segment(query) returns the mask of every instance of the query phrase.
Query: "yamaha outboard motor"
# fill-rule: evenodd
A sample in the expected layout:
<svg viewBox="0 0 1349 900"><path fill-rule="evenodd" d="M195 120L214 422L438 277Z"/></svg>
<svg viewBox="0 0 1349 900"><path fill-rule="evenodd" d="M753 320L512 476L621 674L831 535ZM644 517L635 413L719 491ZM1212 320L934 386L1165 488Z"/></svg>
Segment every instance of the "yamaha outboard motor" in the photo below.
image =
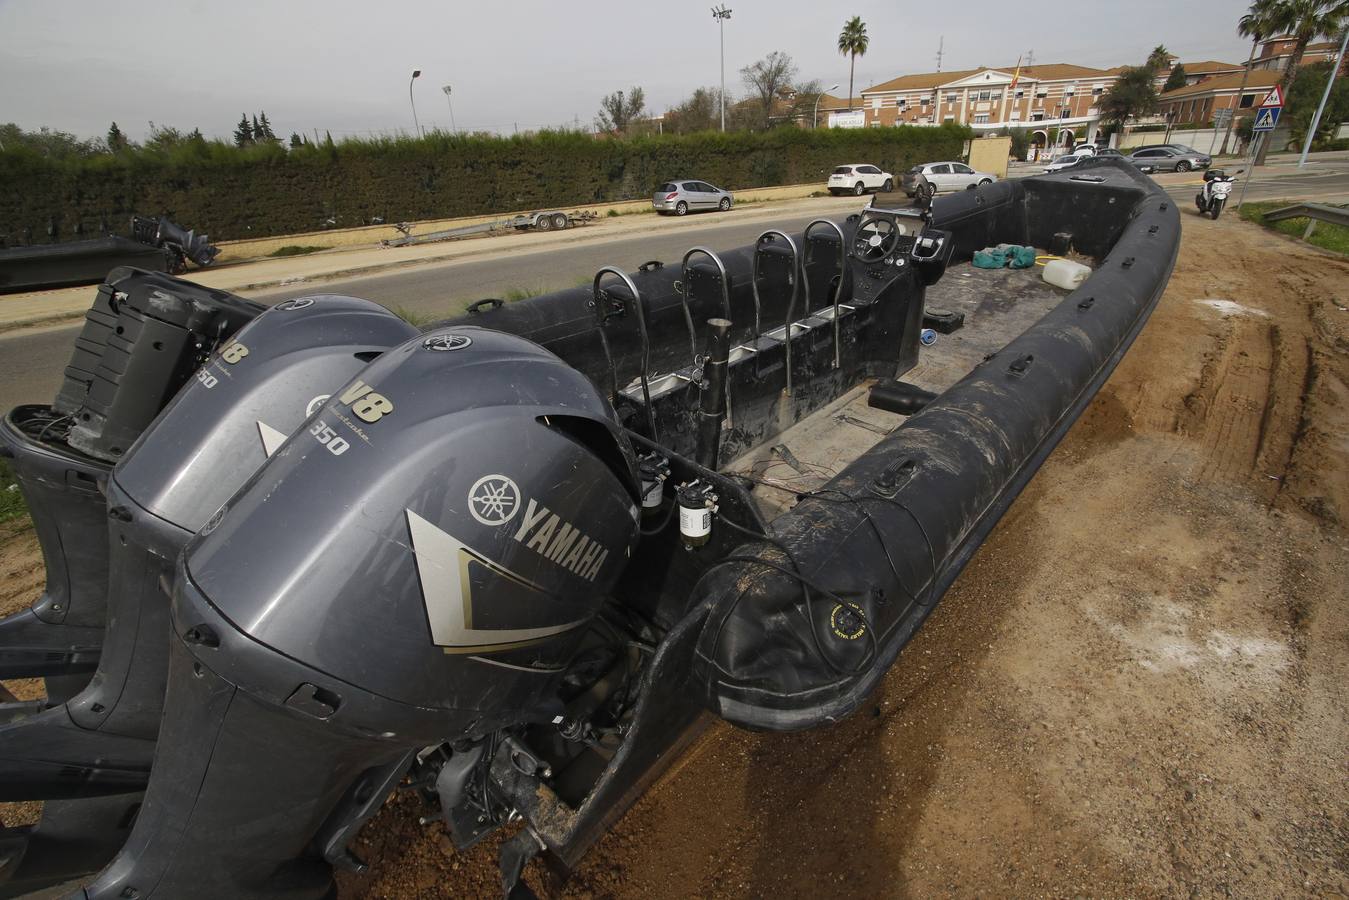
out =
<svg viewBox="0 0 1349 900"><path fill-rule="evenodd" d="M114 464L212 352L265 308L257 303L158 273L123 267L114 269L98 289L53 406L28 405L15 408L0 423L0 454L11 458L43 552L47 581L45 593L28 609L0 620L0 678L47 677L48 699L65 699L84 686L97 662L105 621L107 574L107 518L102 489Z"/></svg>
<svg viewBox="0 0 1349 900"><path fill-rule="evenodd" d="M83 797L140 790L147 781L163 704L168 652L168 600L162 587L171 581L173 564L183 545L333 391L384 351L416 334L416 329L375 303L348 297L327 295L287 300L256 318L210 360L115 468L107 486L111 560L107 636L96 675L82 692L68 701L0 728L0 797L7 800Z"/></svg>
<svg viewBox="0 0 1349 900"><path fill-rule="evenodd" d="M469 326L434 331L392 350L332 396L314 417L189 544L180 560L174 589L171 667L161 740L144 806L123 851L86 890L87 897L325 897L332 887L331 862L350 861L345 845L398 781L418 750L447 741L461 748L508 725L553 720L558 714L557 691L577 647L626 563L639 531L633 456L606 400L585 376L523 338Z"/></svg>

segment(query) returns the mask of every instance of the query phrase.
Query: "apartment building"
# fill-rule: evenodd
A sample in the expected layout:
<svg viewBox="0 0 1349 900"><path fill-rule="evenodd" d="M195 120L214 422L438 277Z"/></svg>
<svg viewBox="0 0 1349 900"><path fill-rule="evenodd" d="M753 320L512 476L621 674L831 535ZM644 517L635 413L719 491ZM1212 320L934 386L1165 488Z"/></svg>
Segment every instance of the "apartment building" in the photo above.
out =
<svg viewBox="0 0 1349 900"><path fill-rule="evenodd" d="M1066 140L1071 140L1071 129L1083 124L1093 130L1098 118L1096 100L1113 84L1118 72L1060 63L975 69L903 76L861 90L861 106L868 126L954 122L971 126L977 131L1011 127L1035 127L1034 123L1044 123L1042 143L1049 143L1049 130L1067 129Z"/></svg>
<svg viewBox="0 0 1349 900"><path fill-rule="evenodd" d="M1159 119L1177 126L1190 125L1204 125L1216 119L1224 120L1231 110L1238 116L1252 114L1272 88L1281 81L1282 71L1254 69L1247 75L1243 89L1241 71L1225 74L1169 91L1160 96Z"/></svg>

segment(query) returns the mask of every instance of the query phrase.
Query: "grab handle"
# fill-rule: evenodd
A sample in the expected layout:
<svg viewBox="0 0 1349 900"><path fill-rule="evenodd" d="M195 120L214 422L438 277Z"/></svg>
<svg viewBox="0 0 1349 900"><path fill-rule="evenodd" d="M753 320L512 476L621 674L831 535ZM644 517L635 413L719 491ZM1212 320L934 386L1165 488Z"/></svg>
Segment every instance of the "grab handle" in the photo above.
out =
<svg viewBox="0 0 1349 900"><path fill-rule="evenodd" d="M607 319L606 308L608 302L623 303L622 298L611 295L600 286L606 275L613 275L620 279L631 293L632 303L636 311L641 341L641 359L640 382L647 420L652 440L659 441L654 412L651 402L649 384L650 344L643 300L636 286L626 273L614 266L605 266L598 270L594 278L592 303L596 316L596 324L606 356L609 362L615 404L618 397L617 373L605 330L605 323Z"/></svg>
<svg viewBox="0 0 1349 900"><path fill-rule="evenodd" d="M721 288L723 317L728 323L732 322L731 310L729 276L723 261L714 251L702 246L695 246L686 252L681 263L681 297L684 301L684 310L690 331L691 342L694 352L693 362L696 370L699 362L696 345L696 336L688 303L688 296L690 292L689 263L694 256L700 254L709 258L718 270ZM726 420L731 421L730 380L725 379L726 401Z"/></svg>
<svg viewBox="0 0 1349 900"><path fill-rule="evenodd" d="M761 305L758 287L760 255L765 244L769 241L780 238L786 242L791 252L792 265L789 279L792 288L787 311L784 336L786 372L786 393L789 397L792 393L791 340L792 339L791 326L794 320L801 272L801 257L795 242L784 232L775 229L771 229L762 233L756 240L753 252L753 267L751 283L755 306L755 347L759 338Z"/></svg>
<svg viewBox="0 0 1349 900"><path fill-rule="evenodd" d="M832 220L824 219L817 219L807 224L803 233L803 239L808 254L810 247L809 235L812 229L821 225L833 228L839 239L839 257L838 280L834 292L833 305L834 369L841 368L839 305L845 272L847 251L845 235L840 227ZM807 312L810 313L809 282L803 271L803 278L807 295Z"/></svg>

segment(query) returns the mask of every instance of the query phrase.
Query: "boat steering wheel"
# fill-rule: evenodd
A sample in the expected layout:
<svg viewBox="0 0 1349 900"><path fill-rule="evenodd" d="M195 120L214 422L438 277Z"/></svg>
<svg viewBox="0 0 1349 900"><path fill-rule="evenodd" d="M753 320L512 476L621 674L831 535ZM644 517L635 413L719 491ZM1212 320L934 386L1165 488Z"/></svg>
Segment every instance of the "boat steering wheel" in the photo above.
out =
<svg viewBox="0 0 1349 900"><path fill-rule="evenodd" d="M891 219L875 217L864 220L857 230L854 240L854 256L865 262L876 262L885 258L894 250L901 232Z"/></svg>

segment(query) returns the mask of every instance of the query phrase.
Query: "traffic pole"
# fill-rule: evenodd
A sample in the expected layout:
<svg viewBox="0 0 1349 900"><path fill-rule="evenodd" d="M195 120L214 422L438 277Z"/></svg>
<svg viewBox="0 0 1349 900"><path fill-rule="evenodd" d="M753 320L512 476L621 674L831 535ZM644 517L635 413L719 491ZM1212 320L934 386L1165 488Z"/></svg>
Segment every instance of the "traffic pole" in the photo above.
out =
<svg viewBox="0 0 1349 900"><path fill-rule="evenodd" d="M1243 182L1243 187L1236 206L1236 210L1240 211L1249 184L1253 179L1255 172L1254 161L1257 157L1259 146L1266 139L1266 135L1270 132L1258 132L1252 144L1251 163L1249 170L1248 178Z"/></svg>

